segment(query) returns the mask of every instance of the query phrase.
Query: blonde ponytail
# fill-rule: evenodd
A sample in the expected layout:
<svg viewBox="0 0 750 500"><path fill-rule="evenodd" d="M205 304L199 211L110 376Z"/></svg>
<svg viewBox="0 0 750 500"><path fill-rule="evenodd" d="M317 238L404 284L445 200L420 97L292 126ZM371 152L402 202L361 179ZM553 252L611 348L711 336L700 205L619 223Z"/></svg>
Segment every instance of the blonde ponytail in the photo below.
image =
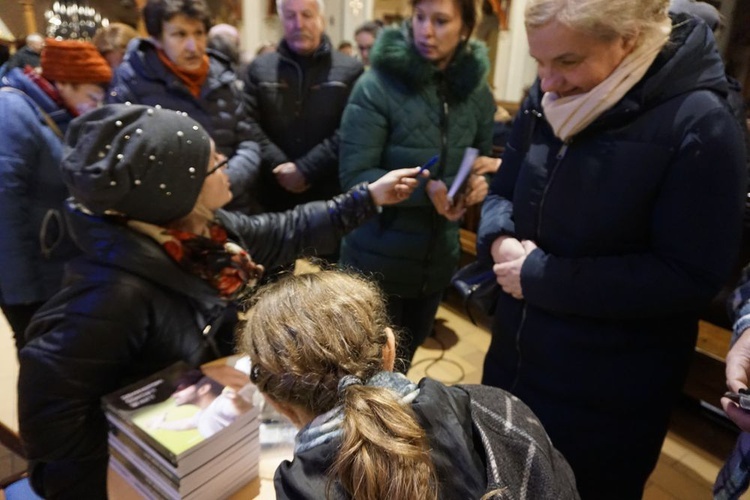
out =
<svg viewBox="0 0 750 500"><path fill-rule="evenodd" d="M390 499L394 500L437 499L437 480L425 432L418 423L411 407L398 401L392 392L383 388L354 385L346 388L343 400L344 424L343 438L339 453L331 469L332 474L353 499L362 500Z"/></svg>

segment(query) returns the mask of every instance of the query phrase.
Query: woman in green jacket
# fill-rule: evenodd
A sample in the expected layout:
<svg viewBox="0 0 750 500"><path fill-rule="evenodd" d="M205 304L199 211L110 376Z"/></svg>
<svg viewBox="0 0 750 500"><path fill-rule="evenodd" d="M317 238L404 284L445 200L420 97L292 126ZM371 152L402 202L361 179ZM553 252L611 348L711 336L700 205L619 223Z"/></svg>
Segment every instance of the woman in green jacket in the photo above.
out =
<svg viewBox="0 0 750 500"><path fill-rule="evenodd" d="M404 202L383 210L380 215L346 237L342 243L341 260L343 264L374 274L387 294L389 313L394 324L402 328L405 339L399 357L405 362L400 368L406 373L416 349L430 333L443 290L448 284L459 259L458 221L468 206L482 201L487 191L486 179L478 174L486 159L481 157L476 161L464 195L451 202L446 196L467 147L477 148L481 154L489 154L495 103L486 81L489 64L484 45L468 39L476 23L477 15L473 0L412 0L413 17L400 28L387 29L380 35L371 55L372 68L358 80L342 118L340 160L340 178L343 188L380 176L386 171L409 165L422 165L437 154L438 159L430 171L430 178Z"/></svg>

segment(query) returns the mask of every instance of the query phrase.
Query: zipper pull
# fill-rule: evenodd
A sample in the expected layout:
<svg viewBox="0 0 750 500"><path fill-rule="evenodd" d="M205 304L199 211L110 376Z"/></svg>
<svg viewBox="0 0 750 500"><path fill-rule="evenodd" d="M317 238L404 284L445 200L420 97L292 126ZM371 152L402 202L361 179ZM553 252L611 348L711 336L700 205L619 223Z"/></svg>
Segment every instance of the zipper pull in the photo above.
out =
<svg viewBox="0 0 750 500"><path fill-rule="evenodd" d="M567 152L569 144L569 141L565 141L562 146L558 152L555 159L559 160L563 159L563 158Z"/></svg>

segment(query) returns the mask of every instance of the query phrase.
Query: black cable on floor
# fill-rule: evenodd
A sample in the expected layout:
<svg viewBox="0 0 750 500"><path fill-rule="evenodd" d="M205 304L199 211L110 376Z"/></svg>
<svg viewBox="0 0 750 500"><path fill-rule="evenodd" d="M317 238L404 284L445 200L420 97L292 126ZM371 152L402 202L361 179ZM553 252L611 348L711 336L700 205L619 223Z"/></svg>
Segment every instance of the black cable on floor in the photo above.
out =
<svg viewBox="0 0 750 500"><path fill-rule="evenodd" d="M411 368L426 363L428 363L424 370L425 377L433 378L447 385L452 385L460 383L465 377L465 372L462 366L455 361L445 358L445 356L447 349L444 343L439 338L436 334L429 337L436 342L437 342L441 350L439 356L435 357L430 357L419 360L418 362L412 363ZM436 377L430 377L429 370L440 362L448 363L458 368L460 374L457 379L452 381L440 380Z"/></svg>

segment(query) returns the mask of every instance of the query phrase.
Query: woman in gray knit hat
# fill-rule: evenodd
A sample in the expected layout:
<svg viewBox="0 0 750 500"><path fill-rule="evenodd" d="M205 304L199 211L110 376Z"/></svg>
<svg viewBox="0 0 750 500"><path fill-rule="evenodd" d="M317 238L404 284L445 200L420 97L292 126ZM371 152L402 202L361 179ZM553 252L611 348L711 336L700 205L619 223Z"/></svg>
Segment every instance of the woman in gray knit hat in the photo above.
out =
<svg viewBox="0 0 750 500"><path fill-rule="evenodd" d="M67 134L61 173L73 197L68 200L66 214L74 240L85 255L69 264L66 286L37 312L27 332L27 345L20 351L19 402L20 430L30 464L32 486L46 498L106 498L107 424L99 405L99 397L181 359L195 366L221 355L214 340L227 308L255 283L264 268L288 264L305 251L333 251L341 235L376 213L378 206L397 202L407 197L416 185L418 168L390 172L374 183L360 185L332 200L301 205L289 212L248 217L219 210L232 198L225 172L226 158L216 153L213 143L202 127L182 113L143 106L115 105L97 109L73 121Z"/></svg>

